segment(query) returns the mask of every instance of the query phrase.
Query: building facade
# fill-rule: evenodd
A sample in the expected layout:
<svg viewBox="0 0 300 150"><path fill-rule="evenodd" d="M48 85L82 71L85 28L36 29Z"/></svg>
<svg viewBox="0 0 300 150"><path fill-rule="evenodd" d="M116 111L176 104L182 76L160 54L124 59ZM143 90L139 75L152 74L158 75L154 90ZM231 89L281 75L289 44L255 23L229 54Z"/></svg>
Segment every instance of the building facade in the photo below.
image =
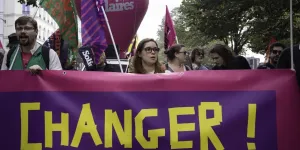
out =
<svg viewBox="0 0 300 150"><path fill-rule="evenodd" d="M16 1L18 0L0 0L0 19L2 18L2 21L0 20L0 39L5 47L8 43L8 36L11 34L15 32L15 26L14 24L16 19L22 16L26 15L34 17L38 23L38 27L39 33L37 39L38 43L44 43L52 33L58 29L58 25L56 23L48 13L42 8L35 7L23 5L18 2ZM3 12L1 17L1 7L3 7L4 5Z"/></svg>

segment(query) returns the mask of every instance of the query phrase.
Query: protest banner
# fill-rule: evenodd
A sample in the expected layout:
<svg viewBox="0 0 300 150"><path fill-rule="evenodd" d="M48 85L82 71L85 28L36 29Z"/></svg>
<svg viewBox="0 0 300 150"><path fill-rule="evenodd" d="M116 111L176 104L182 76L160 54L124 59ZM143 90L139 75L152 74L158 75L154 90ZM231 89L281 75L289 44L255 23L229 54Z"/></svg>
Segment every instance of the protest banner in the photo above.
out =
<svg viewBox="0 0 300 150"><path fill-rule="evenodd" d="M289 70L258 70L254 71L203 71L174 74L140 75L115 73L81 72L47 71L37 76L32 76L28 72L18 71L4 71L0 73L0 94L2 105L0 110L1 124L1 149L41 150L46 149L64 150L129 149L157 149L161 150L176 149L210 150L215 149L242 150L246 149L271 150L297 150L300 145L298 141L300 133L300 108L299 89L296 84L295 73Z"/></svg>

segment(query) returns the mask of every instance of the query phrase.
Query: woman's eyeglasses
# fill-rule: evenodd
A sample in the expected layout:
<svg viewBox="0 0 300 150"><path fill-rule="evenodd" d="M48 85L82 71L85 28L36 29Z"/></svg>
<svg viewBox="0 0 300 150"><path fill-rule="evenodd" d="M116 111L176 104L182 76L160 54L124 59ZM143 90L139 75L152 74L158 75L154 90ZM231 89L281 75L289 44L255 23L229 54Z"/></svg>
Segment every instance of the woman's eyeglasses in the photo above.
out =
<svg viewBox="0 0 300 150"><path fill-rule="evenodd" d="M151 48L153 47L147 47L143 49L148 53L151 53L152 51L156 53L157 51L158 53L160 49L156 47Z"/></svg>
<svg viewBox="0 0 300 150"><path fill-rule="evenodd" d="M185 52L177 52L179 53L183 53L185 55L189 55L189 52L183 51Z"/></svg>

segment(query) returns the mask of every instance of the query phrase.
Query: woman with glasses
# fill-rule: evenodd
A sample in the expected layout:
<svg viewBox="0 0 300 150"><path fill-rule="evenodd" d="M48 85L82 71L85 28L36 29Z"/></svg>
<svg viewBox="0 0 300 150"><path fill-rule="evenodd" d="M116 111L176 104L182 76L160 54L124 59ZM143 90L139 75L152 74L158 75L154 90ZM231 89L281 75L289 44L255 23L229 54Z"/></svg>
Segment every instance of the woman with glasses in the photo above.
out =
<svg viewBox="0 0 300 150"><path fill-rule="evenodd" d="M166 65L166 73L175 72L182 72L186 71L191 70L191 68L185 65L186 57L189 57L188 53L185 49L185 46L183 45L177 44L172 46L164 53L166 54L168 59L168 63Z"/></svg>
<svg viewBox="0 0 300 150"><path fill-rule="evenodd" d="M159 50L158 45L154 39L144 39L138 44L137 48L136 53L134 57L133 64L133 70L129 71L130 73L145 74L149 74L162 73L165 71L162 71L161 66L158 61L158 54Z"/></svg>
<svg viewBox="0 0 300 150"><path fill-rule="evenodd" d="M203 49L197 48L193 49L193 50L191 54L191 58L193 70L209 70L203 65L202 64L204 57L205 54Z"/></svg>

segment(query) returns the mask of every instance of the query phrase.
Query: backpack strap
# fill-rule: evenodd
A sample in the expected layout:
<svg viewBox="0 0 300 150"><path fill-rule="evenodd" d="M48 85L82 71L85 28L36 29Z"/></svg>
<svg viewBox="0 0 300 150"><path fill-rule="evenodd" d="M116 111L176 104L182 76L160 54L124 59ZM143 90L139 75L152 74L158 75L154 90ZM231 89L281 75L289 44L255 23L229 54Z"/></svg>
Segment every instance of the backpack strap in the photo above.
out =
<svg viewBox="0 0 300 150"><path fill-rule="evenodd" d="M188 65L184 65L186 69L186 71L188 71L192 70Z"/></svg>
<svg viewBox="0 0 300 150"><path fill-rule="evenodd" d="M42 45L42 56L44 61L46 65L46 67L49 71L49 67L50 57L49 59L50 48L47 47Z"/></svg>
<svg viewBox="0 0 300 150"><path fill-rule="evenodd" d="M175 72L168 66L168 63L166 63L165 67L167 68L165 69L171 72Z"/></svg>
<svg viewBox="0 0 300 150"><path fill-rule="evenodd" d="M12 54L14 53L17 48L17 46L14 46L13 48L8 51L6 63L7 68L11 67L10 66L10 62Z"/></svg>

